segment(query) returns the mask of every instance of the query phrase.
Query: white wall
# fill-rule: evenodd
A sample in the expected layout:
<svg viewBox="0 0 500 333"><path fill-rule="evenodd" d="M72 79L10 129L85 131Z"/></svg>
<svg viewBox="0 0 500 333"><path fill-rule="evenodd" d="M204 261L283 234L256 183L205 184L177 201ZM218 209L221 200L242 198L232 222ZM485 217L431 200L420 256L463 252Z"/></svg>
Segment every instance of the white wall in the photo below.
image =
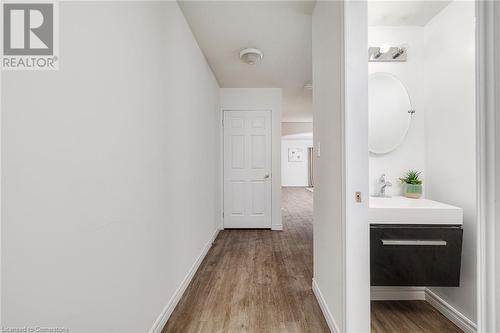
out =
<svg viewBox="0 0 500 333"><path fill-rule="evenodd" d="M281 185L287 187L305 187L309 185L309 176L308 167L309 163L308 148L313 146L313 139L293 140L282 138L281 154L282 180ZM288 159L288 150L291 148L299 148L303 150L304 160L300 162L290 162Z"/></svg>
<svg viewBox="0 0 500 333"><path fill-rule="evenodd" d="M329 312L334 322L329 321L331 328L343 329L345 311L343 294L344 290L344 278L343 265L344 257L342 215L342 192L343 188L342 179L342 84L342 2L325 2L321 1L316 4L313 16L312 38L313 66L313 79L314 85L313 94L314 144L317 153L319 142L321 157L315 155L314 168L315 181L314 204L314 282L316 286L318 298L324 300L324 308L325 318L329 319Z"/></svg>
<svg viewBox="0 0 500 333"><path fill-rule="evenodd" d="M299 134L312 133L313 129L313 122L282 122L282 136L294 135Z"/></svg>
<svg viewBox="0 0 500 333"><path fill-rule="evenodd" d="M272 230L282 230L281 201L281 124L282 102L282 90L279 88L220 88L220 101L222 110L236 110L240 109L251 110L272 110L272 192Z"/></svg>
<svg viewBox="0 0 500 333"><path fill-rule="evenodd" d="M2 83L2 326L66 326L72 332L145 332L149 330L218 227L220 220L220 192L219 87L176 2L61 2L60 7L60 70L51 72L4 72Z"/></svg>
<svg viewBox="0 0 500 333"><path fill-rule="evenodd" d="M407 27L403 26L393 27L380 27L369 27L368 34L369 46L379 46L386 43L390 45L398 45L407 44L409 48L407 62L398 63L374 62L369 62L369 73L382 72L391 73L401 81L408 91L413 107L416 111L411 122L410 128L404 141L396 150L387 154L376 154L370 153L370 193L378 194L378 181L382 173L387 174L387 179L393 184L392 188L387 188L387 194L392 195L402 195L402 187L398 179L410 169L422 170L424 179L426 178L425 167L425 154L424 149L425 145L424 122L425 107L424 102L424 73L423 69L424 41L424 27Z"/></svg>
<svg viewBox="0 0 500 333"><path fill-rule="evenodd" d="M476 318L476 234L477 227L476 214L476 201L475 136L475 44L474 1L454 1L425 26L425 50L437 50L437 52L426 52L425 57L425 103L426 107L425 122L426 152L426 197L461 207L464 211L464 232L460 288L434 288L433 290L463 314L475 322Z"/></svg>
<svg viewBox="0 0 500 333"><path fill-rule="evenodd" d="M368 153L367 69L366 55L367 33L366 1L333 2L317 2L313 15L313 82L314 142L317 154L314 163L315 184L314 203L314 270L313 289L331 330L335 332L368 332L370 328L369 234L369 225L367 221L368 185ZM361 203L355 200L356 191L361 193Z"/></svg>

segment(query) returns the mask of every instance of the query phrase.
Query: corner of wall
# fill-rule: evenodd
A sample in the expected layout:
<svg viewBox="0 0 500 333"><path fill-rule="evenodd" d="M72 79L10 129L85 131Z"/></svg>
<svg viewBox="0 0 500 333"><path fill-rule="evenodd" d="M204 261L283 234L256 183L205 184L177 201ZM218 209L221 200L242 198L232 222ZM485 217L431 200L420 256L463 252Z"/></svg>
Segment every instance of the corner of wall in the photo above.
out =
<svg viewBox="0 0 500 333"><path fill-rule="evenodd" d="M158 317L149 331L149 333L161 333L168 320L188 287L194 276L213 244L213 243L217 237L220 230L220 226L214 232L210 239L205 245L201 253L195 261L192 266L189 270L179 286L174 293L161 312Z"/></svg>
<svg viewBox="0 0 500 333"><path fill-rule="evenodd" d="M450 304L443 298L429 288L425 288L425 300L446 317L452 322L466 333L477 333L477 325L473 321Z"/></svg>

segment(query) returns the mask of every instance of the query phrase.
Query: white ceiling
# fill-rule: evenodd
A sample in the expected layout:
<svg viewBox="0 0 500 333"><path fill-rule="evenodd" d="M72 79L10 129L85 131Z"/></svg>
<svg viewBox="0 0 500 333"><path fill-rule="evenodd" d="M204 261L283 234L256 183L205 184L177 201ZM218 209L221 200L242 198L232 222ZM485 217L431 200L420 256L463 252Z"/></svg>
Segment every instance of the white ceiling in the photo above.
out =
<svg viewBox="0 0 500 333"><path fill-rule="evenodd" d="M394 1L370 0L368 2L368 24L371 26L378 26L382 25L387 26L424 26L444 8L452 1L437 0L401 1L392 0Z"/></svg>
<svg viewBox="0 0 500 333"><path fill-rule="evenodd" d="M303 122L312 121L312 91L304 89L304 85L312 79L311 23L315 0L296 1L180 1L180 6L221 87L250 87L257 88L274 87L283 88L283 122ZM396 1L369 0L368 20L370 25L425 25L451 1ZM240 50L249 47L260 48L264 54L262 62L253 66L241 62L238 55Z"/></svg>
<svg viewBox="0 0 500 333"><path fill-rule="evenodd" d="M312 121L311 91L304 89L304 84L312 80L311 29L312 13L315 1L181 1L180 6L221 87L250 87L254 88L271 87L283 88L283 121ZM264 57L261 63L253 66L243 63L239 58L239 51L247 47L256 47L263 51Z"/></svg>

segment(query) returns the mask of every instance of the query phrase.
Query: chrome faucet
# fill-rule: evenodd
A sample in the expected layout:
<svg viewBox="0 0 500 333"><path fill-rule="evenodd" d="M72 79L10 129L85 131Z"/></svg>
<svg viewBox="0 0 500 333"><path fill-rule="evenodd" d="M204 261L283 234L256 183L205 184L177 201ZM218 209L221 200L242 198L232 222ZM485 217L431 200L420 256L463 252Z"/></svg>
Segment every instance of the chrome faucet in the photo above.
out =
<svg viewBox="0 0 500 333"><path fill-rule="evenodd" d="M381 197L391 197L387 195L386 194L386 187L391 187L392 185L392 183L386 180L386 175L384 174L383 173L379 179L379 192L378 196Z"/></svg>

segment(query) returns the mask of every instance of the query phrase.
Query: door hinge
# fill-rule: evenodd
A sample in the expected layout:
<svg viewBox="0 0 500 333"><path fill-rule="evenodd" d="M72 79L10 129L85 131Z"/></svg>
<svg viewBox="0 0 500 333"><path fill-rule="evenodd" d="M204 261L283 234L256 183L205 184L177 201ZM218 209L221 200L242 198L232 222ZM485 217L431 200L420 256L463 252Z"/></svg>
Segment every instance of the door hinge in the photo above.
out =
<svg viewBox="0 0 500 333"><path fill-rule="evenodd" d="M224 212L222 212L222 216L224 219Z"/></svg>

